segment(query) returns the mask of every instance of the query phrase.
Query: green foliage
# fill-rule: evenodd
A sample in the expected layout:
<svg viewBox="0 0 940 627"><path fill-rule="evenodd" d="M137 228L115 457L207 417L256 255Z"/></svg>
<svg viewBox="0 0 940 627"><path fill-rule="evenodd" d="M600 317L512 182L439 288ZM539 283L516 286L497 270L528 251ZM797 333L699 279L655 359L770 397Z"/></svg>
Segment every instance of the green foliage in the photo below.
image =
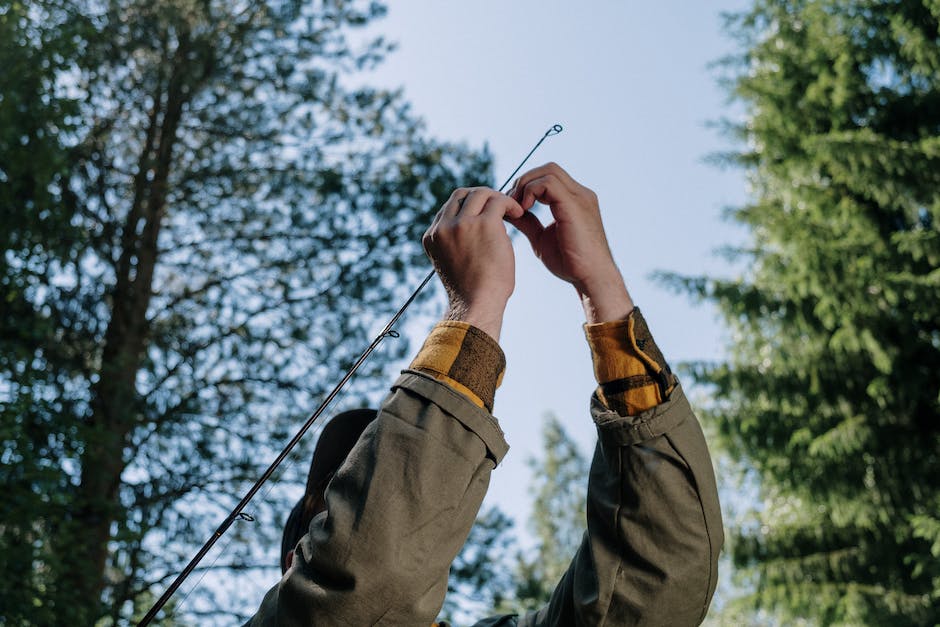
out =
<svg viewBox="0 0 940 627"><path fill-rule="evenodd" d="M419 237L440 201L457 185L487 181L490 165L488 154L429 139L400 93L356 85L355 72L378 63L391 46L381 38L353 33L384 15L377 2L129 0L87 1L35 0L0 5L0 239L4 248L0 263L0 478L6 504L0 513L0 612L6 624L125 623L159 593L288 438L294 426L334 383L427 270ZM257 525L237 525L229 532L238 541L218 563L229 579L274 582L277 563L264 551L278 534L290 499L280 486L253 506ZM226 587L204 585L183 610L204 623L244 616L258 601L229 580ZM374 400L384 387L384 364L408 350L404 342L389 343L364 366L351 395ZM285 484L298 479L298 464L279 477ZM235 591L239 598L212 598L220 590Z"/></svg>
<svg viewBox="0 0 940 627"><path fill-rule="evenodd" d="M528 460L534 479L533 486L534 500L530 525L536 541L534 549L529 555L518 554L515 597L513 605L515 611L535 610L547 603L555 587L568 567L580 544L586 528L586 502L588 463L556 416L547 416L542 432L544 452L542 457Z"/></svg>
<svg viewBox="0 0 940 627"><path fill-rule="evenodd" d="M53 624L55 612L48 601L49 581L40 566L53 558L43 538L49 529L44 522L59 517L66 503L61 494L71 482L66 462L77 455L66 431L53 424L50 413L72 411L70 401L38 390L47 390L58 381L71 381L82 367L81 345L69 346L55 319L70 314L49 303L36 303L28 295L48 291L51 277L46 276L45 268L60 267L76 257L83 235L57 207L72 201L67 186L67 166L64 154L77 104L55 88L56 76L65 64L64 59L75 52L74 38L84 26L83 22L50 23L42 34L30 25L27 7L15 2L0 10L0 58L5 69L0 74L0 240L4 253L0 260L0 374L0 484L5 498L0 513L0 615L9 623ZM48 366L38 355L54 355L55 367ZM18 608L28 609L27 620Z"/></svg>
<svg viewBox="0 0 940 627"><path fill-rule="evenodd" d="M737 252L748 269L740 280L677 279L678 285L719 305L733 333L729 363L695 366L696 379L711 386L715 401L707 417L720 434L722 448L757 472L763 499L748 517L734 522L729 545L735 564L753 592L747 602L787 623L925 625L940 622L940 569L937 514L940 499L940 298L940 6L936 2L802 1L756 0L751 10L729 20L729 30L738 35L745 52L731 62L733 94L746 106L745 120L734 129L744 148L731 159L748 171L752 200L731 215L750 229L751 243Z"/></svg>
<svg viewBox="0 0 940 627"><path fill-rule="evenodd" d="M455 624L472 623L504 606L513 586L513 574L507 566L505 556L516 543L512 530L513 523L509 517L495 506L479 515L463 548L451 566L447 596L441 612L441 618Z"/></svg>
<svg viewBox="0 0 940 627"><path fill-rule="evenodd" d="M528 460L534 476L532 487L533 503L532 515L528 522L535 540L535 544L523 552L512 529L512 521L498 508L489 509L479 516L464 547L451 568L448 594L441 617L456 624L474 623L482 617L500 614L519 614L539 609L546 604L581 543L586 527L586 495L589 464L556 417L548 415L542 430L542 453Z"/></svg>

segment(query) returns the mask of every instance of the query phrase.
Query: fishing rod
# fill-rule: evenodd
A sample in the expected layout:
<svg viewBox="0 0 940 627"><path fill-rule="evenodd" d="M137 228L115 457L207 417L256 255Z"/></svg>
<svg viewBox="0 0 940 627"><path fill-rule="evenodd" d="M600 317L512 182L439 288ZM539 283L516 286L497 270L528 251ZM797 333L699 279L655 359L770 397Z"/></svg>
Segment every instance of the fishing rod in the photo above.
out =
<svg viewBox="0 0 940 627"><path fill-rule="evenodd" d="M290 441L218 527L143 618L137 627L144 627L148 625L216 543L237 519L252 521L252 516L244 512L246 506L268 480L364 362L386 337L399 337L398 332L393 330L394 326L423 289L435 275L435 270L430 272L350 368ZM541 137L497 191L501 192L513 179L520 170L546 139L562 132L564 128L559 124L553 124Z"/></svg>

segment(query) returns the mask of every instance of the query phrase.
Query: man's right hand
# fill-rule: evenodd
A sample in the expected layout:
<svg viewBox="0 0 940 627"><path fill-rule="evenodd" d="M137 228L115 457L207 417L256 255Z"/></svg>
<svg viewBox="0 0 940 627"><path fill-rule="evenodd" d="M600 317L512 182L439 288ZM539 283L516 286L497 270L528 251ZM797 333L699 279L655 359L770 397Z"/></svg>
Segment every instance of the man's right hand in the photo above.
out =
<svg viewBox="0 0 940 627"><path fill-rule="evenodd" d="M450 298L449 319L464 321L481 329L498 341L505 307L515 287L514 253L503 219L521 218L524 213L522 207L512 198L489 188L457 188L442 207L421 241Z"/></svg>
<svg viewBox="0 0 940 627"><path fill-rule="evenodd" d="M622 319L634 308L621 274L612 257L602 222L596 193L576 181L557 164L550 163L529 171L517 180L509 195L519 202L525 213L519 218L510 215L509 221L526 236L537 256L553 274L575 286L582 303L589 323ZM537 201L548 205L555 221L545 227L530 210Z"/></svg>

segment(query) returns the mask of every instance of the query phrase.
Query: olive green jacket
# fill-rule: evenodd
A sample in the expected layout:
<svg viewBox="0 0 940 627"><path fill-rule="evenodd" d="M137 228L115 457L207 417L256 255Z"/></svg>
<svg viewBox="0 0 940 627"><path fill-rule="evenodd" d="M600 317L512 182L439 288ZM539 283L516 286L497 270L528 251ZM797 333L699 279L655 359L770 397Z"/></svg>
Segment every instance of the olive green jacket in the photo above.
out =
<svg viewBox="0 0 940 627"><path fill-rule="evenodd" d="M496 419L450 387L417 371L404 371L377 415L331 483L326 494L328 512L318 515L297 548L292 568L267 594L249 626L392 625L424 627L433 623L445 597L449 568L466 539L485 494L491 473L509 449ZM587 508L588 532L547 606L535 613L484 619L476 626L695 625L703 620L716 585L718 555L724 540L713 469L700 426L679 386L664 403L637 416L624 417L605 409L594 395L590 409L599 435L590 473Z"/></svg>

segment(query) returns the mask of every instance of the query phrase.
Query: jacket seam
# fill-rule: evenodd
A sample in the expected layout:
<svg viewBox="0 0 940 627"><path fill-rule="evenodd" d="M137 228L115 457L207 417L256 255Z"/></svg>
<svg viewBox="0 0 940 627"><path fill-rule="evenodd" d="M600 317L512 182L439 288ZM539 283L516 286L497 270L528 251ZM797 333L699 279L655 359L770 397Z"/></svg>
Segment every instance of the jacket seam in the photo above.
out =
<svg viewBox="0 0 940 627"><path fill-rule="evenodd" d="M709 607L709 592L712 588L712 582L713 578L711 565L714 560L714 548L707 515L705 509L698 480L692 468L692 466L676 445L674 439L668 434L664 434L671 447L682 460L689 470L689 473L694 484L703 524L708 545L708 555L705 561L705 565L708 575L707 581L702 602L702 610L700 614L699 622L701 623L707 614Z"/></svg>
<svg viewBox="0 0 940 627"><path fill-rule="evenodd" d="M617 562L617 569L608 598L602 621L598 627L608 624L610 613L610 607L613 601L614 588L623 573L624 561L623 557L626 553L625 539L619 531L624 505L623 495L625 490L626 479L624 475L624 457L626 454L626 448L622 446L617 446L617 455L618 494L616 515L614 520L616 535L618 539L618 554L620 557Z"/></svg>

